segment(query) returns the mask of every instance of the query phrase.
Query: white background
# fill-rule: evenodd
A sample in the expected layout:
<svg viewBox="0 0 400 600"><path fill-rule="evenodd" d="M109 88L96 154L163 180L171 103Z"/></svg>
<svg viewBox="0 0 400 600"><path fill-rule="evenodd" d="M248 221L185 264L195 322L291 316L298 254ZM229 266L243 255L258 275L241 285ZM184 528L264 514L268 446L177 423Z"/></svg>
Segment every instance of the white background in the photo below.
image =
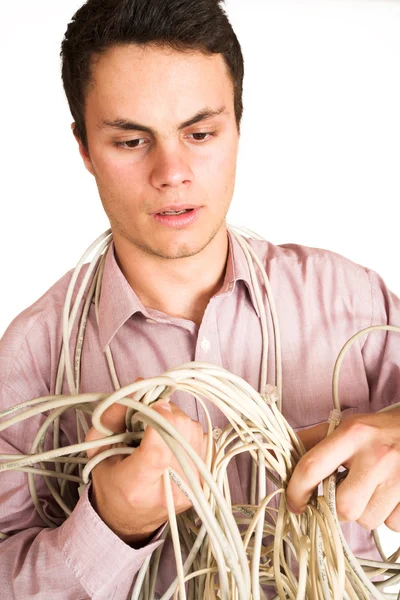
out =
<svg viewBox="0 0 400 600"><path fill-rule="evenodd" d="M378 271L394 291L400 294L399 244L400 150L400 2L380 0L227 0L227 10L243 48L246 65L244 113L237 185L229 221L252 228L275 243L292 242L331 249ZM59 73L59 46L68 21L83 0L22 0L3 3L1 7L0 48L2 91L0 98L1 128L1 228L0 247L1 265L0 336L13 317L30 304L76 263L90 242L108 226L91 176L84 170L70 128L71 118L63 94Z"/></svg>
<svg viewBox="0 0 400 600"><path fill-rule="evenodd" d="M227 9L243 47L246 65L243 125L236 192L230 215L231 222L253 228L275 243L292 242L331 249L378 271L395 292L400 293L399 245L400 149L400 2L357 0L228 0ZM4 3L0 25L0 65L3 83L0 98L1 130L1 230L0 245L2 288L0 298L0 336L13 317L42 294L77 261L90 242L108 226L91 176L85 171L70 129L71 119L60 82L59 48L67 23L83 0L22 0Z"/></svg>

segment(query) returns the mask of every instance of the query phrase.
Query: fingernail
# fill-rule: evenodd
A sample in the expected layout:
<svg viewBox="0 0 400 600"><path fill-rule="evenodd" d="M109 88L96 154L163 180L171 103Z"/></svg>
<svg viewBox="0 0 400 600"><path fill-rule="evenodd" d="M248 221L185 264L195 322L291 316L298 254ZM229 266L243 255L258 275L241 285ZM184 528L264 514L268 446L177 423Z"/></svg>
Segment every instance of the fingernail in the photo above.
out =
<svg viewBox="0 0 400 600"><path fill-rule="evenodd" d="M157 406L169 412L172 412L171 407L169 403L163 400L159 400L161 401L156 402L155 406Z"/></svg>

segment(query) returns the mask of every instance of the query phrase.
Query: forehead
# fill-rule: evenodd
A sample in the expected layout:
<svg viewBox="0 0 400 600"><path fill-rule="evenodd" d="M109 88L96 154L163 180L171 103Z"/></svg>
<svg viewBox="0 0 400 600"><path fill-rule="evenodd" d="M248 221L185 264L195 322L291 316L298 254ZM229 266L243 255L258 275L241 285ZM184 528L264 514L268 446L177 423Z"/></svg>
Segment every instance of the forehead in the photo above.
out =
<svg viewBox="0 0 400 600"><path fill-rule="evenodd" d="M97 57L92 66L92 78L86 101L86 119L100 120L118 117L139 119L152 125L169 124L173 125L191 116L205 106L217 108L224 104L233 114L233 85L222 54L206 55L200 52L178 51L166 47L148 46L142 47L131 44L113 47Z"/></svg>

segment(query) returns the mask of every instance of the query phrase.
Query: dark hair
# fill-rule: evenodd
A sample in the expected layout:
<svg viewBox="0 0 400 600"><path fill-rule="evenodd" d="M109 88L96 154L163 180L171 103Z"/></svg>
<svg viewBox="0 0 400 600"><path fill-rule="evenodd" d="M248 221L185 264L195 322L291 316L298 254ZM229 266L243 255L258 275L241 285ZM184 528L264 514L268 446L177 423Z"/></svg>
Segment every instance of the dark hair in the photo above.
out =
<svg viewBox="0 0 400 600"><path fill-rule="evenodd" d="M93 58L113 46L132 43L140 45L151 44L164 45L180 51L200 51L206 54L222 54L234 86L234 103L236 120L239 129L243 110L242 96L244 68L241 47L226 14L221 5L224 0L89 0L75 13L66 31L61 50L63 84L72 115L76 124L75 133L87 149L87 138L84 115L85 111L85 101L91 78L91 70Z"/></svg>

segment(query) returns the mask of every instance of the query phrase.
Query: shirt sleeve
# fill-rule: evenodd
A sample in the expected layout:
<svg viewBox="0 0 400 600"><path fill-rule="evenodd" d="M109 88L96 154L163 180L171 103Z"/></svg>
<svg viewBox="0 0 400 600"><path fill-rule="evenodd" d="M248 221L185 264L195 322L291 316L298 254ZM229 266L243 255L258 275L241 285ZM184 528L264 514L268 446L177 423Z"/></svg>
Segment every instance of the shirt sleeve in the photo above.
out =
<svg viewBox="0 0 400 600"><path fill-rule="evenodd" d="M34 527L19 532L0 543L0 578L2 582L2 594L8 598L27 598L39 597L43 600L52 600L56 597L65 600L91 599L96 600L108 600L114 598L127 598L136 574L145 560L162 542L156 539L139 550L132 549L118 538L104 523L93 509L85 491L69 518L60 526L54 529Z"/></svg>
<svg viewBox="0 0 400 600"><path fill-rule="evenodd" d="M393 404L400 402L400 332L373 331L366 336L362 351L365 368L370 391L370 405L373 413ZM370 285L371 301L371 325L390 325L400 327L400 299L387 288L381 277L372 271L367 271Z"/></svg>
<svg viewBox="0 0 400 600"><path fill-rule="evenodd" d="M42 477L34 477L39 500L45 515L52 518L58 526L51 528L44 523L34 507L29 490L26 473L12 471L0 471L0 531L10 537L0 542L0 565L1 597L49 600L56 598L67 600L128 598L133 581L144 561L162 542L159 538L160 532L142 549L133 549L114 534L100 518L92 507L86 490L67 519L62 516ZM46 347L42 329L36 321L32 328L17 324L8 330L0 343L0 411L26 400L47 395L46 369L50 370L46 360ZM5 429L0 435L0 455L29 454L32 441L46 416L39 415Z"/></svg>

